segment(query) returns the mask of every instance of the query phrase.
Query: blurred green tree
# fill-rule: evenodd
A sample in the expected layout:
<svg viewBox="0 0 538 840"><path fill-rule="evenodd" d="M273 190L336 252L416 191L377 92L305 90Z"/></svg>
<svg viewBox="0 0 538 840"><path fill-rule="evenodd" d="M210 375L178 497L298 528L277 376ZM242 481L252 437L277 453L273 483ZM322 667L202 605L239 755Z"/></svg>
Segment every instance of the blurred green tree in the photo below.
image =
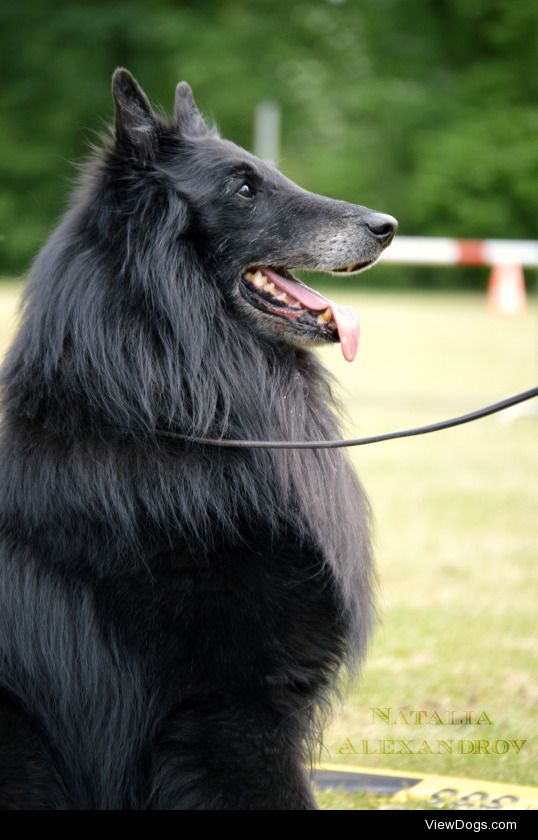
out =
<svg viewBox="0 0 538 840"><path fill-rule="evenodd" d="M292 3L281 0L117 0L113 3L65 0L20 0L0 6L0 117L0 272L20 272L48 233L62 209L73 173L72 161L79 160L112 115L109 82L113 67L124 64L136 75L152 99L170 107L175 82L188 78L203 111L217 120L225 135L248 148L251 144L253 110L257 101L267 97L279 100L283 110L282 170L306 187L393 213L400 219L402 233L463 236L536 237L538 164L538 79L535 69L538 41L538 6L534 0L298 0ZM401 281L412 281L416 272L400 273Z"/></svg>

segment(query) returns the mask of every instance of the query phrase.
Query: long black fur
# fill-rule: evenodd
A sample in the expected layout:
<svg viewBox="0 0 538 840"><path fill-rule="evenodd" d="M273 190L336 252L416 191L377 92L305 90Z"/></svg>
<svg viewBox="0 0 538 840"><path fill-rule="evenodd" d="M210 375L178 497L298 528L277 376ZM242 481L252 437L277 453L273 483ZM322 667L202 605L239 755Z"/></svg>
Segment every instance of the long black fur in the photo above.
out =
<svg viewBox="0 0 538 840"><path fill-rule="evenodd" d="M253 264L317 266L348 224L363 236L365 209L305 193L267 165L222 139L200 118L186 84L178 87L175 118L170 122L154 114L134 79L122 70L115 77L116 124L114 137L92 161L67 213L37 259L25 290L22 322L3 369L3 414L0 450L0 802L2 809L315 809L305 766L344 664L354 672L363 654L371 622L371 561L366 500L344 452L221 451L159 438L157 428L197 435L286 438L335 438L339 431L326 374L312 352L272 328L236 293L241 272ZM230 187L247 164L266 185L266 203L256 211ZM366 239L349 247L364 253Z"/></svg>

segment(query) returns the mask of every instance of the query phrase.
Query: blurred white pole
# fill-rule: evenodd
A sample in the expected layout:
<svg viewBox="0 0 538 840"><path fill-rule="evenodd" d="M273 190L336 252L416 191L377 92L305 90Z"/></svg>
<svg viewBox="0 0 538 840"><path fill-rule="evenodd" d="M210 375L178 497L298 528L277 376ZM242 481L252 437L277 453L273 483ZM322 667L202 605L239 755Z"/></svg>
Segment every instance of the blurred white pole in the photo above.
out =
<svg viewBox="0 0 538 840"><path fill-rule="evenodd" d="M262 100L257 105L255 110L254 127L254 153L262 159L276 163L279 158L281 123L281 108L278 102L271 100Z"/></svg>
<svg viewBox="0 0 538 840"><path fill-rule="evenodd" d="M529 268L538 266L538 240L508 240L490 239L482 240L429 237L396 236L394 242L383 252L381 260L388 263L422 265L498 265L515 264Z"/></svg>

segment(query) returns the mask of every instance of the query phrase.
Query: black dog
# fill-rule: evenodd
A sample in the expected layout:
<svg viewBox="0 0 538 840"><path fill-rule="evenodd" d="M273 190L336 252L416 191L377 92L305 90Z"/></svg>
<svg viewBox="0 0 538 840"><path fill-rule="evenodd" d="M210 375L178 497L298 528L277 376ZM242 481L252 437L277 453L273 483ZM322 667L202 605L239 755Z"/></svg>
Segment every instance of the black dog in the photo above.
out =
<svg viewBox="0 0 538 840"><path fill-rule="evenodd" d="M335 437L339 434L326 374L307 346L340 339L346 359L354 356L359 328L350 313L295 280L288 269L299 267L336 272L358 271L373 263L395 234L396 220L361 207L305 192L266 163L218 136L202 119L185 82L178 86L173 121L158 117L128 71L117 70L113 80L116 120L114 136L91 164L67 214L38 257L25 292L23 322L3 368L3 420L0 457L0 803L4 809L199 809L278 810L315 808L306 765L343 666L354 668L364 650L371 621L371 563L365 498L345 455L338 451L227 450L164 437L162 429L195 436L286 439Z"/></svg>

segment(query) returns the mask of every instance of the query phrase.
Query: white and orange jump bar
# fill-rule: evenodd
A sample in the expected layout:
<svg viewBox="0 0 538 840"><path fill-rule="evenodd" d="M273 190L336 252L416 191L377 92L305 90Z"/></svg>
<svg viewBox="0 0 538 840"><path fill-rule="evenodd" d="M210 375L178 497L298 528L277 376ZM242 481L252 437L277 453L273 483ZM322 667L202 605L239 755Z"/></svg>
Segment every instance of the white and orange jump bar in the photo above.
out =
<svg viewBox="0 0 538 840"><path fill-rule="evenodd" d="M469 239L461 239L438 237L397 236L391 245L384 252L380 260L387 263L418 265L451 265L476 266L517 265L526 268L538 268L538 241L533 240Z"/></svg>

